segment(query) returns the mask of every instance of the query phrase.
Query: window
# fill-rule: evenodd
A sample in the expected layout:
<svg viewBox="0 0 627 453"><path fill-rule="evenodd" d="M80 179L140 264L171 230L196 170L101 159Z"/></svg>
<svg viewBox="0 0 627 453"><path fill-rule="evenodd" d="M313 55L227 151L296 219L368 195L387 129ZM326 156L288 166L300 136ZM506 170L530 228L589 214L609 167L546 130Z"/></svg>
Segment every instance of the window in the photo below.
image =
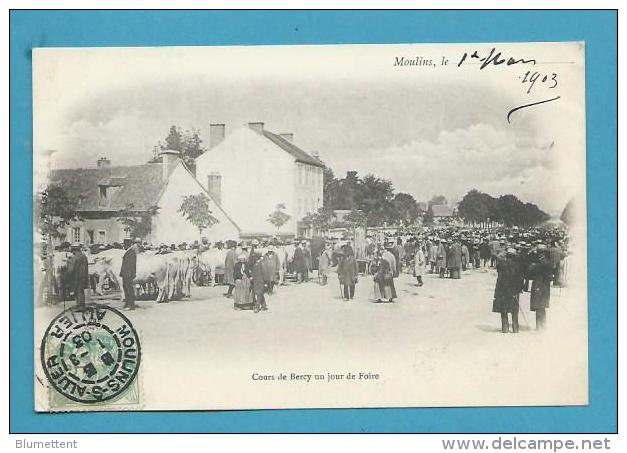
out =
<svg viewBox="0 0 627 453"><path fill-rule="evenodd" d="M76 243L77 242L81 242L81 228L79 227L73 227L72 230L72 242Z"/></svg>
<svg viewBox="0 0 627 453"><path fill-rule="evenodd" d="M98 243L103 244L107 243L106 242L106 231L104 230L99 230L98 233L97 240L98 238Z"/></svg>
<svg viewBox="0 0 627 453"><path fill-rule="evenodd" d="M302 170L303 170L302 166L299 165L298 168L298 180L299 184L301 184L303 183L303 179Z"/></svg>

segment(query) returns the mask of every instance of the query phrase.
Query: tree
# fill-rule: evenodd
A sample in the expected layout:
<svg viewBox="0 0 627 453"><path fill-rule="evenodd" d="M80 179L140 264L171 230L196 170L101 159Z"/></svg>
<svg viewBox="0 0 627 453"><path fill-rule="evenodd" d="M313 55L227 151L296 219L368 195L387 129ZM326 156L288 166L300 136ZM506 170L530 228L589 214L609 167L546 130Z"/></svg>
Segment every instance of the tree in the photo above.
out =
<svg viewBox="0 0 627 453"><path fill-rule="evenodd" d="M463 198L458 205L458 213L465 221L473 224L478 223L486 222L493 211L494 199L490 196L472 188Z"/></svg>
<svg viewBox="0 0 627 453"><path fill-rule="evenodd" d="M326 232L330 228L335 216L334 211L324 207L320 207L317 212L306 215L302 220L305 225L313 230L315 234L319 232Z"/></svg>
<svg viewBox="0 0 627 453"><path fill-rule="evenodd" d="M375 226L379 226L394 219L394 207L392 203L392 199L394 195L394 190L391 181L369 174L364 177L360 185L361 188L358 199L358 208L366 214L368 225Z"/></svg>
<svg viewBox="0 0 627 453"><path fill-rule="evenodd" d="M358 210L353 210L345 216L344 215L344 220L350 224L354 228L361 226L366 226L367 222L367 216L362 211Z"/></svg>
<svg viewBox="0 0 627 453"><path fill-rule="evenodd" d="M284 212L286 208L285 204L281 203L276 205L276 209L269 216L267 221L276 227L277 231L277 235L278 234L282 226L286 224L290 220L291 216Z"/></svg>
<svg viewBox="0 0 627 453"><path fill-rule="evenodd" d="M65 236L64 228L73 220L79 217L76 211L78 203L78 199L71 197L60 185L49 185L38 195L38 204L40 223L40 233L52 243L53 238L59 239Z"/></svg>
<svg viewBox="0 0 627 453"><path fill-rule="evenodd" d="M446 205L449 203L444 195L434 195L430 201L429 202L429 206L436 205Z"/></svg>
<svg viewBox="0 0 627 453"><path fill-rule="evenodd" d="M178 211L180 213L193 225L198 229L200 238L202 236L202 231L214 225L219 222L218 219L212 216L212 211L209 209L210 199L203 193L185 196L181 205Z"/></svg>
<svg viewBox="0 0 627 453"><path fill-rule="evenodd" d="M169 133L165 139L164 149L174 150L181 152L183 151L183 136L181 130L177 126L173 125L170 128Z"/></svg>
<svg viewBox="0 0 627 453"><path fill-rule="evenodd" d="M160 162L160 158L158 154L162 151L167 150L179 151L182 159L188 168L195 174L195 159L205 152L206 150L202 145L203 142L200 136L199 130L194 128L190 130L182 131L180 127L173 125L169 128L169 132L163 142L159 141L157 145L153 148L153 159L149 162Z"/></svg>
<svg viewBox="0 0 627 453"><path fill-rule="evenodd" d="M421 212L416 201L412 195L407 193L397 193L394 197L392 201L395 213L395 220L409 224L415 223Z"/></svg>
<svg viewBox="0 0 627 453"><path fill-rule="evenodd" d="M119 212L120 217L116 220L124 225L124 230L131 238L145 238L150 236L152 229L152 218L158 214L159 206L152 206L146 211L138 211L134 210L134 206L131 202L125 209Z"/></svg>

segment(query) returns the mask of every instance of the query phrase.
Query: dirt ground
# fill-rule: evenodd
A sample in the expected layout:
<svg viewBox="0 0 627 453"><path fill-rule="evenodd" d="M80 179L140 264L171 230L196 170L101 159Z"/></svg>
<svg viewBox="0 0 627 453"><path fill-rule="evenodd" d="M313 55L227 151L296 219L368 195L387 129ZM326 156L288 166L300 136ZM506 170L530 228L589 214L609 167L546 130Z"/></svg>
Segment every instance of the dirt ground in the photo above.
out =
<svg viewBox="0 0 627 453"><path fill-rule="evenodd" d="M342 301L337 275L332 275L327 286L320 285L316 277L306 283L278 287L273 295L267 296L269 311L257 313L233 310L233 301L224 297L225 287L193 287L191 299L160 304L143 300L135 312L125 312L140 334L142 346L141 382L143 406L148 409L216 409L294 407L460 406L586 404L587 398L587 329L585 297L569 297L569 288L552 288L551 305L547 315L548 331L536 333L534 312L529 311L529 292L521 295L520 334L501 334L499 315L491 312L496 273L492 268L465 271L460 280L441 279L428 273L421 288L412 276L404 273L395 281L399 297L397 303L372 304L373 277L360 277L353 302ZM35 344L39 344L46 326L64 307L36 307ZM296 377L317 374L326 378L307 382ZM120 308L120 301L103 299L96 301ZM350 372L363 378L349 381ZM329 373L338 377L329 381Z"/></svg>

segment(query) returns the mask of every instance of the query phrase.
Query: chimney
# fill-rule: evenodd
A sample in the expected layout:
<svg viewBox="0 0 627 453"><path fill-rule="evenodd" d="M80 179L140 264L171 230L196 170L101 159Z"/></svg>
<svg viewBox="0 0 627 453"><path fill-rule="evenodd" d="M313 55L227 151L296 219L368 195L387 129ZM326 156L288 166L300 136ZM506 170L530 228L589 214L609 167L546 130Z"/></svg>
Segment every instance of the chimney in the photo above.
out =
<svg viewBox="0 0 627 453"><path fill-rule="evenodd" d="M207 190L216 204L220 206L221 204L221 177L220 173L213 172L208 175Z"/></svg>
<svg viewBox="0 0 627 453"><path fill-rule="evenodd" d="M289 142L293 142L294 136L294 134L292 133L280 133L279 136Z"/></svg>
<svg viewBox="0 0 627 453"><path fill-rule="evenodd" d="M164 180L168 179L170 174L174 168L178 163L180 159L180 153L179 151L167 149L163 151L159 154L162 160L162 167L163 171L162 176Z"/></svg>
<svg viewBox="0 0 627 453"><path fill-rule="evenodd" d="M215 123L210 125L209 134L209 149L213 148L225 139L225 124L219 124Z"/></svg>
<svg viewBox="0 0 627 453"><path fill-rule="evenodd" d="M263 133L264 129L264 123L262 122L249 122L248 125L250 128L256 132L261 133Z"/></svg>
<svg viewBox="0 0 627 453"><path fill-rule="evenodd" d="M107 158L103 156L104 157L100 157L97 162L97 168L107 168L111 166L111 161Z"/></svg>

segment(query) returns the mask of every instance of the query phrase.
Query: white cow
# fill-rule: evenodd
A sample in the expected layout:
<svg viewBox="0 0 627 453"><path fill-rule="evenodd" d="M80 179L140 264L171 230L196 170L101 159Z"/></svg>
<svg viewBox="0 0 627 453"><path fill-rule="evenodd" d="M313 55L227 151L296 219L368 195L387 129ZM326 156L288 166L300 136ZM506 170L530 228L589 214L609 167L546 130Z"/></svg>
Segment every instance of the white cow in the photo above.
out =
<svg viewBox="0 0 627 453"><path fill-rule="evenodd" d="M184 250L180 251L175 251L161 256L165 257L170 270L169 275L170 276L168 297L171 299L177 299L183 297L191 297L192 274L198 262L197 252L194 250Z"/></svg>
<svg viewBox="0 0 627 453"><path fill-rule="evenodd" d="M170 274L176 270L176 269L169 265L164 255L159 255L151 253L138 253L137 256L135 284L144 284L151 283L155 285L158 291L157 302L164 302L168 300L171 279ZM101 295L101 285L105 277L109 277L121 290L121 300L125 298L124 290L119 277L122 264L123 255L125 251L117 249L113 249L94 255L93 273L96 273L99 277L99 281L96 292Z"/></svg>

